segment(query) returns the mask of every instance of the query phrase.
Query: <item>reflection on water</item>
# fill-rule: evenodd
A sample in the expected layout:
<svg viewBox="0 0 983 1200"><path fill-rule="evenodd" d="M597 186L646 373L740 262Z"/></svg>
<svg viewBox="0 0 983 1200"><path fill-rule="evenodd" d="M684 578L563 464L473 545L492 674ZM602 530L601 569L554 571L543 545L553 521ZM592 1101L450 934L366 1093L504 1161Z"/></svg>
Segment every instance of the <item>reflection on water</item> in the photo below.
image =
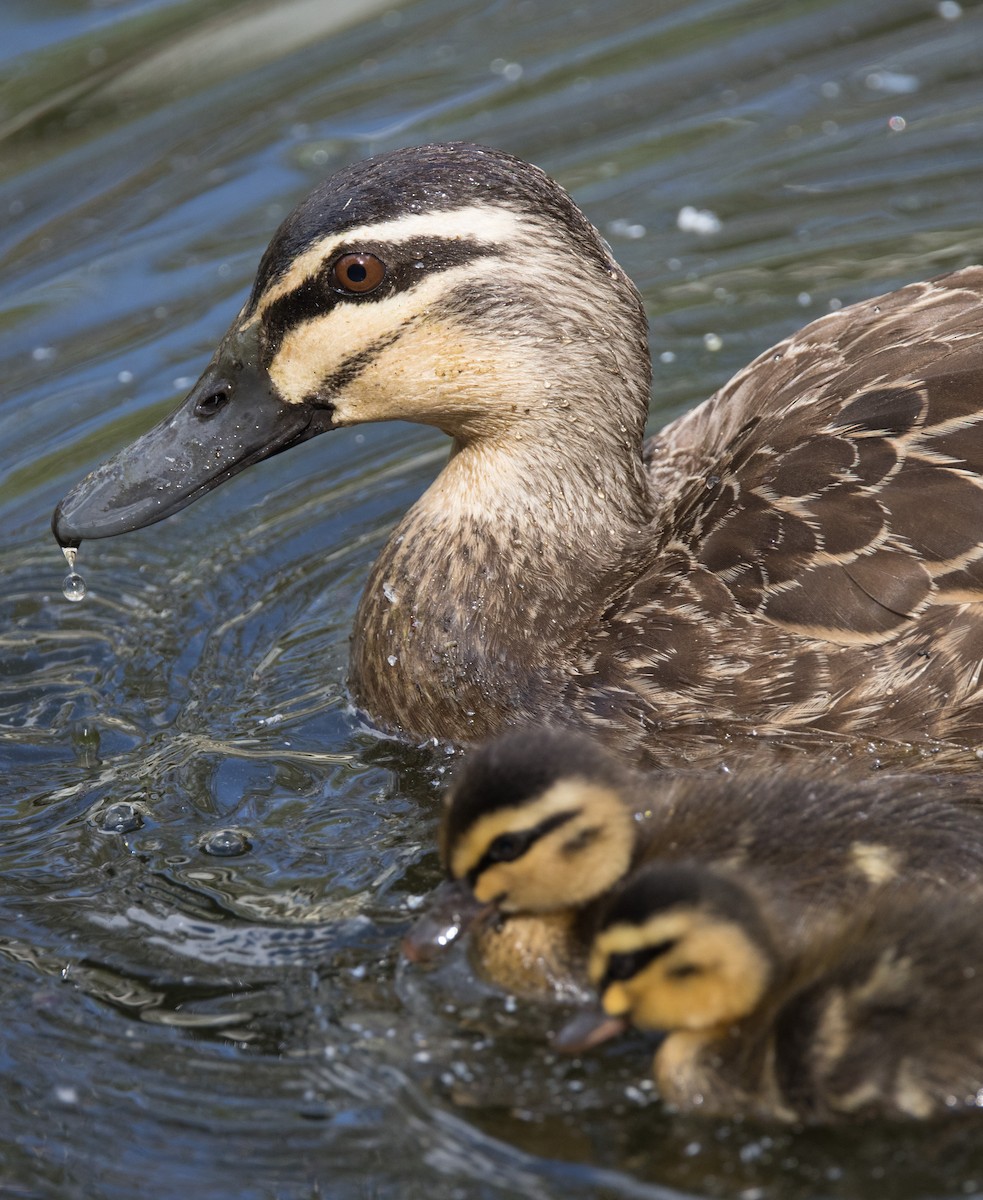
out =
<svg viewBox="0 0 983 1200"><path fill-rule="evenodd" d="M347 633L367 567L392 523L435 474L446 448L433 432L395 425L336 435L263 465L175 519L135 535L84 548L85 603L67 604L48 520L54 503L81 473L159 418L195 378L239 305L270 232L311 184L345 161L406 142L460 137L491 142L542 164L572 190L640 285L650 310L656 374L653 425L700 399L770 342L830 308L979 258L982 17L975 5L954 3L715 0L570 6L557 0L446 4L127 0L111 5L40 0L0 16L2 442L0 692L4 794L0 806L0 1193L25 1196L566 1197L962 1195L983 1188L983 1158L966 1128L793 1133L669 1116L653 1098L640 1038L570 1063L550 1054L547 1033L559 1019L488 992L470 977L463 952L433 972L397 967L395 946L438 874L433 842L438 792L454 756L448 747L402 747L383 740L346 703ZM859 757L891 762L891 748L874 747Z"/></svg>

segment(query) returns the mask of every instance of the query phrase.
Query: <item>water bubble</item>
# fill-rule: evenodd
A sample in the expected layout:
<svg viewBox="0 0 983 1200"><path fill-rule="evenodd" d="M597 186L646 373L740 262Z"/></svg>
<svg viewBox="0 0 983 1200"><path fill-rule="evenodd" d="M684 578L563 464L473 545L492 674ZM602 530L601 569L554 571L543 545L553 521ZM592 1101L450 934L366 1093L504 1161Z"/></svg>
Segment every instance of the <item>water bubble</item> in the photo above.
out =
<svg viewBox="0 0 983 1200"><path fill-rule="evenodd" d="M609 223L608 230L613 236L636 240L645 236L646 227L642 224L619 218Z"/></svg>
<svg viewBox="0 0 983 1200"><path fill-rule="evenodd" d="M723 341L719 335L712 332L704 333L703 339L704 345L706 349L712 352L719 351L723 345Z"/></svg>
<svg viewBox="0 0 983 1200"><path fill-rule="evenodd" d="M248 853L252 848L252 843L244 830L232 828L215 831L202 837L199 844L202 851L210 855L221 857L233 857Z"/></svg>
<svg viewBox="0 0 983 1200"><path fill-rule="evenodd" d="M870 72L866 77L865 84L871 90L897 95L914 93L920 89L920 79L915 75L883 70Z"/></svg>
<svg viewBox="0 0 983 1200"><path fill-rule="evenodd" d="M716 213L708 209L699 209L691 205L684 205L677 214L677 226L679 230L686 232L693 232L704 236L720 232L722 228L722 221Z"/></svg>
<svg viewBox="0 0 983 1200"><path fill-rule="evenodd" d="M143 827L143 815L139 808L130 802L119 802L109 806L99 815L98 826L104 833L128 833Z"/></svg>

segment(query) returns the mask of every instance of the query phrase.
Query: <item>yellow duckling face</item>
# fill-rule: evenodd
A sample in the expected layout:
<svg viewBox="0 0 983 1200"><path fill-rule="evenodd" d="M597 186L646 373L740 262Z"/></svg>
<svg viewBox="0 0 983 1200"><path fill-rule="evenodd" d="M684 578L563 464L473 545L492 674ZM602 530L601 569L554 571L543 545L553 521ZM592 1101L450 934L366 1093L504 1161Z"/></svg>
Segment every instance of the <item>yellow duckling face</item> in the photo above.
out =
<svg viewBox="0 0 983 1200"><path fill-rule="evenodd" d="M627 1018L642 1029L666 1031L708 1031L723 1028L749 1015L759 1003L773 977L774 969L770 941L751 898L733 883L698 868L657 866L638 873L613 902L592 945L588 971L608 1016Z"/></svg>
<svg viewBox="0 0 983 1200"><path fill-rule="evenodd" d="M442 857L450 877L467 883L480 903L491 903L504 913L544 913L584 905L611 888L628 871L634 848L634 818L618 787L613 766L601 752L580 738L548 731L508 735L475 754L448 796L441 836Z"/></svg>

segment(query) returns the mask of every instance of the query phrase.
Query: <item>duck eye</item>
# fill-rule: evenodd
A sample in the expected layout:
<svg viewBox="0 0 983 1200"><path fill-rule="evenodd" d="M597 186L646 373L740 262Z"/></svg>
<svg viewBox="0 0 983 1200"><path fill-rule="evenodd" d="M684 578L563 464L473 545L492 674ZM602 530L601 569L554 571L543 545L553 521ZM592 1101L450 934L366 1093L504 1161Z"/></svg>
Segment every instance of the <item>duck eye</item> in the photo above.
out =
<svg viewBox="0 0 983 1200"><path fill-rule="evenodd" d="M329 281L332 287L339 292L350 294L363 294L373 291L382 283L386 276L386 265L374 254L364 253L349 253L342 256L334 263L329 272Z"/></svg>
<svg viewBox="0 0 983 1200"><path fill-rule="evenodd" d="M506 862L513 861L520 857L527 848L528 838L516 833L504 833L495 838L489 846L485 856L486 861L493 862Z"/></svg>

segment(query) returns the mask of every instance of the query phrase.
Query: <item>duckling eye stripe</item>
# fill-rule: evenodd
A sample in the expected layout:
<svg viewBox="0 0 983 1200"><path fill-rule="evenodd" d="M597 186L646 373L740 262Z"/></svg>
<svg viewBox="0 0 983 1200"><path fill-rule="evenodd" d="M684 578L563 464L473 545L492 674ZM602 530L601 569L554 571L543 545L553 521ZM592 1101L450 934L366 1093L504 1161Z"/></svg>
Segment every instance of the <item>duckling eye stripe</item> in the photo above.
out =
<svg viewBox="0 0 983 1200"><path fill-rule="evenodd" d="M610 956L598 990L602 993L611 983L631 979L652 962L666 954L677 945L678 939L670 938L630 953L617 953Z"/></svg>
<svg viewBox="0 0 983 1200"><path fill-rule="evenodd" d="M561 827L578 815L578 810L569 810L551 815L535 826L525 831L516 831L514 835L519 841L518 851L510 857L511 862L527 852L541 838L555 829ZM468 880L472 885L483 872L502 859L494 853L494 841L475 866L468 874Z"/></svg>

